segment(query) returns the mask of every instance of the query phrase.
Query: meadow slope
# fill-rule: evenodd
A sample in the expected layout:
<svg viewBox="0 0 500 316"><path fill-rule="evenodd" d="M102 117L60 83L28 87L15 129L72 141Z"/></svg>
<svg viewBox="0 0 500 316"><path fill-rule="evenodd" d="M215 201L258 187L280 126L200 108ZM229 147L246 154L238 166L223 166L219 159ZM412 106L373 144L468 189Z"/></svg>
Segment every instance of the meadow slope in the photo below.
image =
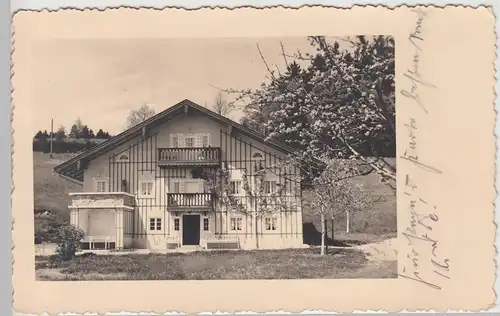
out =
<svg viewBox="0 0 500 316"><path fill-rule="evenodd" d="M53 168L76 155L74 154L55 154L54 158L50 158L49 154L34 152L34 207L36 212L44 211L48 211L63 219L69 220L69 214L68 207L70 200L68 194L70 192L79 192L82 190L81 186L62 178L53 172Z"/></svg>

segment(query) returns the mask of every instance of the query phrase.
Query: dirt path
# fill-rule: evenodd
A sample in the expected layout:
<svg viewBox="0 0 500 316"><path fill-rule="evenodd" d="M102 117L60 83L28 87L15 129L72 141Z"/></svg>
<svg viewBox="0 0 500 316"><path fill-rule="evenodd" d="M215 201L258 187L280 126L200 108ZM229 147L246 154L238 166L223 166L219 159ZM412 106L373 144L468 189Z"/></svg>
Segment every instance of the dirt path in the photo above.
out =
<svg viewBox="0 0 500 316"><path fill-rule="evenodd" d="M356 246L352 247L354 249L358 249L366 253L369 259L373 261L397 260L397 253L395 245L396 238L392 238L379 242Z"/></svg>

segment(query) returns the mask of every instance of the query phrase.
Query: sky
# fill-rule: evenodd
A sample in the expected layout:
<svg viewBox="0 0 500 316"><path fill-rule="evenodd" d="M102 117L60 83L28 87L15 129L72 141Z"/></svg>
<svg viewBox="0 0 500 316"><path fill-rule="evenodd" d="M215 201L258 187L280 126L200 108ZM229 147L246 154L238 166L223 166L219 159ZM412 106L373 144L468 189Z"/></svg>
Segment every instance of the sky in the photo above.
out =
<svg viewBox="0 0 500 316"><path fill-rule="evenodd" d="M34 45L31 56L31 101L34 113L33 133L39 130L50 130L50 121L54 118L54 131L63 124L67 131L78 117L94 131L102 128L114 135L124 130L127 116L130 110L148 103L158 113L187 98L201 105L206 103L210 106L221 89L256 89L266 80L267 71L257 49L258 44L268 64L273 67L284 68L285 63L281 53L280 41L288 55L299 50L303 53L313 51L306 37L291 38L158 39L63 39L39 41ZM241 109L230 113L230 117L238 122L242 115ZM230 102L234 96L225 96Z"/></svg>

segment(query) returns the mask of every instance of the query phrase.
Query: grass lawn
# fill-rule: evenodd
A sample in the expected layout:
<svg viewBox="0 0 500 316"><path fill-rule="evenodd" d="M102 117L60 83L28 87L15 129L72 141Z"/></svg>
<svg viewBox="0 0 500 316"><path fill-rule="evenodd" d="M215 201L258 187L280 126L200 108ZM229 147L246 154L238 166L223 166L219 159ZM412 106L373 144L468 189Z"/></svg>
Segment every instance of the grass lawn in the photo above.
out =
<svg viewBox="0 0 500 316"><path fill-rule="evenodd" d="M396 278L397 268L396 260L374 262L369 260L363 252L347 249L331 249L329 254L322 257L317 249L295 249L291 250L221 251L161 254L105 255L86 254L79 256L71 262L61 263L51 263L50 257L36 257L36 270L37 280L192 280L237 279L302 279L325 278Z"/></svg>

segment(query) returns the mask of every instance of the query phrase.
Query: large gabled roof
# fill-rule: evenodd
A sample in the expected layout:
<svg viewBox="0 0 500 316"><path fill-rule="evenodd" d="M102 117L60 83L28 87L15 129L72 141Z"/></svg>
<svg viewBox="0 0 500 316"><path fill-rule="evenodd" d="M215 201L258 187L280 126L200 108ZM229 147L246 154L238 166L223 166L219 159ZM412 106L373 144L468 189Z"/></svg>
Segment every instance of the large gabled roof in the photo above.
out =
<svg viewBox="0 0 500 316"><path fill-rule="evenodd" d="M152 126L165 121L183 112L187 113L194 111L202 114L222 124L235 129L241 133L284 153L291 153L295 150L283 143L275 140L266 140L265 136L259 133L249 129L236 122L197 104L187 99L186 99L139 124L86 151L67 161L55 167L54 172L68 179L81 183L83 180L83 165L87 162L123 144L133 138L142 135L144 130Z"/></svg>

